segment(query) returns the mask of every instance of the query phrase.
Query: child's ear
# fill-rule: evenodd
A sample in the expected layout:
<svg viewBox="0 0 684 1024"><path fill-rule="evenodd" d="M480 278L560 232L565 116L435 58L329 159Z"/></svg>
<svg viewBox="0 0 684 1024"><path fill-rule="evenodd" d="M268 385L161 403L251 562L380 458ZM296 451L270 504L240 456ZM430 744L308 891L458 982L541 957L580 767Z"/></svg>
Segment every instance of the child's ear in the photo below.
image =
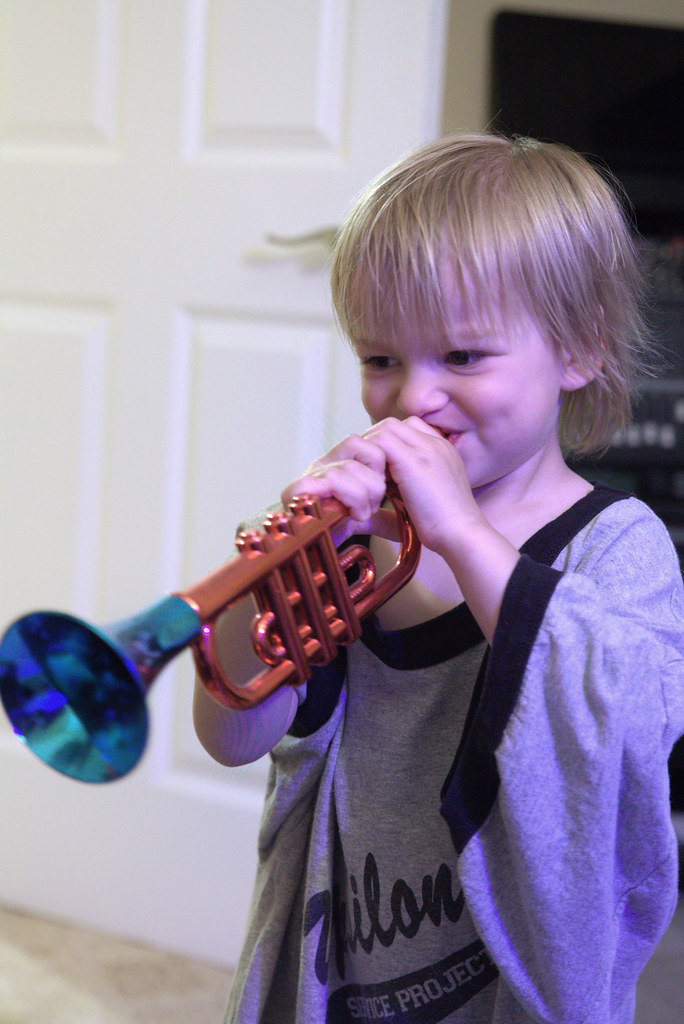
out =
<svg viewBox="0 0 684 1024"><path fill-rule="evenodd" d="M592 381L600 370L600 358L590 356L587 361L582 363L573 355L564 349L561 358L561 390L568 392L579 390Z"/></svg>

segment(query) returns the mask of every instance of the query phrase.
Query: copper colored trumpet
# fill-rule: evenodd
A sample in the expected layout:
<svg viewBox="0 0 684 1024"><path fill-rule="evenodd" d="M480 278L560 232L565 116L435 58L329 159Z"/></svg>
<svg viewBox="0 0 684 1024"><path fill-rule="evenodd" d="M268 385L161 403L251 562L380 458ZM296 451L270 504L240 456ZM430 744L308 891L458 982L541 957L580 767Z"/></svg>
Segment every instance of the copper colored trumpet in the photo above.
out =
<svg viewBox="0 0 684 1024"><path fill-rule="evenodd" d="M313 666L326 664L335 658L338 645L349 644L360 635L361 621L401 588L414 574L421 546L395 485L390 480L387 492L397 516L401 546L395 566L378 581L369 549L357 543L338 554L330 533L349 513L334 499L297 498L287 510L271 514L261 530L240 533L237 543L239 554L183 592L168 595L137 615L102 629L60 612L40 611L21 617L8 628L0 644L0 695L14 730L42 761L64 774L83 781L102 782L122 777L136 765L146 746L148 727L145 694L162 668L184 648L191 646L200 679L213 698L230 709L253 707L282 685L298 685L311 678ZM215 646L215 625L220 615L251 594L258 609L251 628L251 645L266 667L246 684L233 683L224 670ZM344 573L358 569L358 579L350 586Z"/></svg>

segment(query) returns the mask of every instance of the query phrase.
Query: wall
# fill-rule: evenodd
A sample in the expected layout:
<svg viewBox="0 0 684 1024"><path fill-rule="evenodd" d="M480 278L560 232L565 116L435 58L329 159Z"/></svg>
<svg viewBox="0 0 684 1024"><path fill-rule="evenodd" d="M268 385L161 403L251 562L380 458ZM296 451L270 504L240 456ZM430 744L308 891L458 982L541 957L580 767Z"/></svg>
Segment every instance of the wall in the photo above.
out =
<svg viewBox="0 0 684 1024"><path fill-rule="evenodd" d="M451 0L445 75L445 91L443 111L443 131L481 130L486 126L488 117L489 35L492 17L498 11L504 9L571 16L591 17L665 26L684 27L684 0L536 0Z"/></svg>

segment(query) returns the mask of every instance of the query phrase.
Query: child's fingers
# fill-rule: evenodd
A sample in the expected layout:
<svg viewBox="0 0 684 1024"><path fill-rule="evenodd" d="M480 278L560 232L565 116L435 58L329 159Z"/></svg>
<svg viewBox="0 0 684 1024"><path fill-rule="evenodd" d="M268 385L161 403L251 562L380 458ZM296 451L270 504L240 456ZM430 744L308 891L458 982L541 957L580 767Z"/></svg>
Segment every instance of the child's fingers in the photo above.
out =
<svg viewBox="0 0 684 1024"><path fill-rule="evenodd" d="M456 455L452 446L441 433L418 418L403 420L389 419L381 421L372 428L372 443L382 450L390 473L399 486L406 476L411 477L433 465L450 464Z"/></svg>
<svg viewBox="0 0 684 1024"><path fill-rule="evenodd" d="M311 493L319 497L333 495L328 491L321 488L320 484L311 482L326 477L329 467L342 465L348 462L366 466L369 470L384 477L386 461L385 453L373 442L353 434L346 437L327 453L316 460L294 481L284 489L281 496L283 501L289 501L295 496L306 493Z"/></svg>
<svg viewBox="0 0 684 1024"><path fill-rule="evenodd" d="M309 471L286 487L280 496L285 505L296 496L306 494L321 498L334 497L349 509L350 515L354 520L363 521L369 519L378 508L384 496L386 486L383 460L383 472L379 473L365 464L352 459L336 462L314 464Z"/></svg>
<svg viewBox="0 0 684 1024"><path fill-rule="evenodd" d="M382 474L385 469L385 456L381 448L365 435L350 434L337 444L327 453L315 461L304 473L308 474L321 466L352 460L365 465L376 472Z"/></svg>
<svg viewBox="0 0 684 1024"><path fill-rule="evenodd" d="M373 445L385 451L387 438L394 438L410 447L421 446L425 439L429 440L442 437L441 433L433 427L418 417L409 417L405 421L390 417L375 424L364 434L364 439Z"/></svg>
<svg viewBox="0 0 684 1024"><path fill-rule="evenodd" d="M398 487L419 537L425 546L437 550L443 545L447 531L454 528L454 524L472 520L474 500L463 460L450 442L440 432L415 416L405 420L387 419L376 424L370 431L374 443L384 450L389 470Z"/></svg>
<svg viewBox="0 0 684 1024"><path fill-rule="evenodd" d="M295 497L306 494L318 498L334 497L348 509L350 515L335 531L335 542L340 543L355 533L373 533L393 540L398 538L398 529L394 512L379 510L386 493L386 453L370 436L349 435L337 444L332 450L310 465L304 473L285 488L280 497L286 507Z"/></svg>

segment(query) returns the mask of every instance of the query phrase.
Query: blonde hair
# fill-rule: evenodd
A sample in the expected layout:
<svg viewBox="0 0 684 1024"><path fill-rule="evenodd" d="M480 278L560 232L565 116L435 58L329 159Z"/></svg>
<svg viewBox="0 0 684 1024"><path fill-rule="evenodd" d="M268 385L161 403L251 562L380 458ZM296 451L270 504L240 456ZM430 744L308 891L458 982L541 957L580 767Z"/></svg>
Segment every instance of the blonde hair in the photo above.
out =
<svg viewBox="0 0 684 1024"><path fill-rule="evenodd" d="M357 200L336 238L331 277L333 300L339 323L351 341L396 330L406 317L418 318L427 329L449 330L444 269L446 260L458 285L468 316L487 316L487 296L493 297L504 316L522 306L559 356L564 351L596 375L585 387L563 395L559 424L560 442L565 454L585 454L606 448L616 430L630 421L632 397L645 374L650 341L643 314L644 281L633 235L617 190L582 157L565 146L486 134L444 137L404 158L373 181Z"/></svg>

